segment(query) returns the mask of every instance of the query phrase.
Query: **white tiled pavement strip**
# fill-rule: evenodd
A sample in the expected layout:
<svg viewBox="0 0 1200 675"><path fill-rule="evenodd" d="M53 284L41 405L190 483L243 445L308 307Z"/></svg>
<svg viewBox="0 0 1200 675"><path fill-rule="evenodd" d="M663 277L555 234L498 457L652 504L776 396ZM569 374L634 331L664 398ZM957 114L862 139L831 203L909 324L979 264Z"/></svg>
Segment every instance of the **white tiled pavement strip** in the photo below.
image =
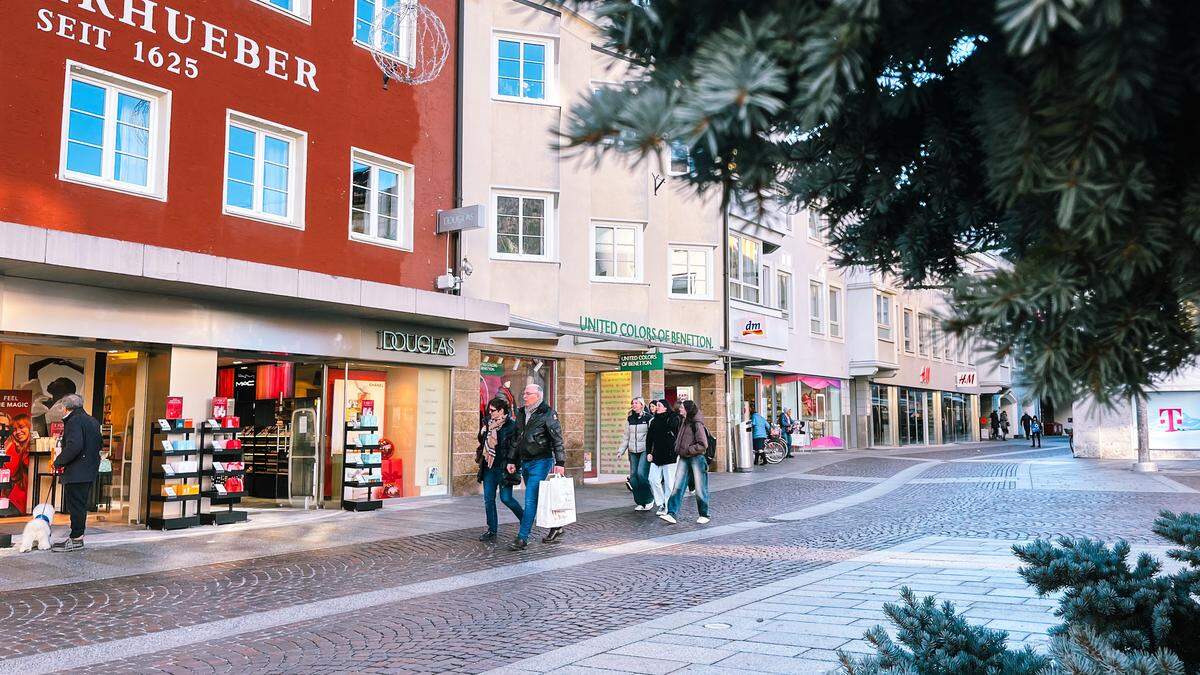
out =
<svg viewBox="0 0 1200 675"><path fill-rule="evenodd" d="M857 655L874 651L862 636L871 626L882 625L891 629L882 610L884 603L897 601L901 587L908 586L920 597L931 595L950 602L973 623L1009 632L1009 646L1047 649L1047 631L1059 622L1053 614L1056 598L1042 598L1021 579L1011 546L1024 542L986 539L927 537L862 556L521 661L491 672L513 674L539 673L612 675L613 671L633 673L825 673L837 669L837 649ZM1161 559L1167 547L1140 547Z"/></svg>

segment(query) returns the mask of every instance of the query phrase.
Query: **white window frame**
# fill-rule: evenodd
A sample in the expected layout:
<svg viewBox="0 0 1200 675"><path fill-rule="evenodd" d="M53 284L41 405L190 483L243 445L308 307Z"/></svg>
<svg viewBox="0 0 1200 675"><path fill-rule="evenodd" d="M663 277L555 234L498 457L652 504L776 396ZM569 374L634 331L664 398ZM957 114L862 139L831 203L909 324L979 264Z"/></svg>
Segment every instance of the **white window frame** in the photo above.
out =
<svg viewBox="0 0 1200 675"><path fill-rule="evenodd" d="M225 143L222 157L221 192L222 214L305 230L304 210L305 202L307 133L293 128L227 108L223 132ZM227 203L228 194L228 176L229 134L228 129L231 124L257 133L255 165L254 202L260 209L232 206ZM288 203L289 216L281 217L261 210L262 166L265 157L263 147L266 134L289 142Z"/></svg>
<svg viewBox="0 0 1200 675"><path fill-rule="evenodd" d="M915 337L915 315L912 308L904 307L902 311L901 333L903 348L903 352L910 354L914 353Z"/></svg>
<svg viewBox="0 0 1200 675"><path fill-rule="evenodd" d="M934 329L931 317L927 313L917 312L917 352L919 356L931 356L934 339ZM928 330L922 327L923 321L928 324Z"/></svg>
<svg viewBox="0 0 1200 675"><path fill-rule="evenodd" d="M171 103L172 91L71 60L66 60L63 98L58 179L65 181L163 201L167 200ZM112 142L103 148L101 163L102 177L67 170L67 159L71 98L71 83L74 78L106 89L105 106L104 137ZM152 125L149 141L147 163L147 185L143 187L104 176L112 172L116 143L115 131L116 121L115 111L110 120L109 105L115 110L117 98L113 93L123 93L151 100L151 110L148 117Z"/></svg>
<svg viewBox="0 0 1200 675"><path fill-rule="evenodd" d="M491 214L489 228L489 258L495 260L504 260L534 262L556 262L558 193L533 189L493 187L491 198ZM514 197L524 199L541 199L545 201L543 212L543 251L541 255L502 253L498 251L498 201L500 197Z"/></svg>
<svg viewBox="0 0 1200 675"><path fill-rule="evenodd" d="M825 285L819 280L809 278L809 330L812 335L826 335L826 315L827 293Z"/></svg>
<svg viewBox="0 0 1200 675"><path fill-rule="evenodd" d="M589 276L591 281L601 283L644 283L644 233L647 223L643 221L633 221L618 219L592 219L589 228ZM615 231L619 229L628 230L634 232L634 275L630 277L622 277L616 276L608 277L596 275L597 240L596 233L599 227L611 228Z"/></svg>
<svg viewBox="0 0 1200 675"><path fill-rule="evenodd" d="M493 100L536 105L557 106L558 96L557 69L557 40L554 36L508 31L494 31L491 38L490 93ZM521 96L503 95L499 93L499 42L502 40L522 42L522 56L524 43L542 44L546 50L546 59L544 65L544 97L540 99L528 98Z"/></svg>
<svg viewBox="0 0 1200 675"><path fill-rule="evenodd" d="M347 193L348 197L348 214L347 227L350 239L357 242L382 246L412 252L413 246L415 167L411 164L352 146L350 161L350 182ZM398 174L401 193L399 202L398 225L398 239L394 241L373 235L354 232L352 227L353 213L353 167L355 163L365 164L374 169L382 169ZM378 205L374 198L376 194L377 173L372 171L370 190L369 226L372 231L377 231Z"/></svg>
<svg viewBox="0 0 1200 675"><path fill-rule="evenodd" d="M776 309L778 308L773 304L771 292L774 280L773 267L770 263L763 263L760 267L760 304L765 307Z"/></svg>
<svg viewBox="0 0 1200 675"><path fill-rule="evenodd" d="M694 171L694 161L690 149L682 141L672 140L667 143L667 152L666 171L669 176L674 177L689 175ZM682 147L686 152L686 163L688 168L683 171L676 171L672 168L674 163L674 152L677 147Z"/></svg>
<svg viewBox="0 0 1200 675"><path fill-rule="evenodd" d="M401 54L393 53L383 49L379 39L382 34L378 27L383 7L383 0L374 0L375 14L372 21L371 42L364 42L358 39L357 32L358 15L357 10L357 2L352 3L354 12L351 27L351 39L354 45L388 58L397 60L407 65L414 65L416 50L416 36L411 23L406 23L403 27L403 33L402 37L406 51ZM287 12L281 9L279 11Z"/></svg>
<svg viewBox="0 0 1200 675"><path fill-rule="evenodd" d="M713 290L715 286L714 273L714 248L710 245L703 245L676 243L670 243L667 247L667 281L668 297L674 299L701 300L713 300ZM673 256L676 251L699 252L704 255L705 265L705 287L702 293L682 294L674 292L672 272Z"/></svg>
<svg viewBox="0 0 1200 675"><path fill-rule="evenodd" d="M787 320L790 327L794 327L795 323L796 307L796 302L793 275L790 271L777 270L775 276L776 306ZM785 308L783 301L783 295L786 295L787 305Z"/></svg>
<svg viewBox="0 0 1200 675"><path fill-rule="evenodd" d="M893 296L883 292L875 291L875 306L874 310L876 329L876 336L878 340L889 342L895 342L894 317L894 313L893 309L894 301ZM887 315L887 323L881 321L882 309Z"/></svg>
<svg viewBox="0 0 1200 675"><path fill-rule="evenodd" d="M312 14L311 0L292 0L293 9L289 10L274 4L269 0L252 0L253 2L267 7L279 13L310 25Z"/></svg>
<svg viewBox="0 0 1200 675"><path fill-rule="evenodd" d="M806 234L809 241L822 246L826 243L827 237L826 238L827 221L818 211L811 209L807 211L806 228ZM812 230L814 221L816 223L818 231L815 237Z"/></svg>
<svg viewBox="0 0 1200 675"><path fill-rule="evenodd" d="M828 327L828 334L830 338L839 340L843 339L843 334L842 330L844 312L843 309L844 290L839 286L830 284L827 289L826 296L829 300L829 307L826 312ZM837 320L833 321L836 313ZM836 301L833 299L836 294Z"/></svg>
<svg viewBox="0 0 1200 675"><path fill-rule="evenodd" d="M729 239L737 240L737 251L730 250L731 255L737 260L737 279L730 275L729 286L739 288L736 298L728 287L726 290L730 297L741 302L763 306L767 306L763 289L766 264L763 263L763 242L754 238L735 232L729 232ZM755 286L741 280L742 265L741 250L743 240L747 240L755 244L757 249L756 261L758 269L758 282ZM758 292L758 300L747 300L742 297L742 288L755 288ZM727 239L724 246L729 247L730 243Z"/></svg>

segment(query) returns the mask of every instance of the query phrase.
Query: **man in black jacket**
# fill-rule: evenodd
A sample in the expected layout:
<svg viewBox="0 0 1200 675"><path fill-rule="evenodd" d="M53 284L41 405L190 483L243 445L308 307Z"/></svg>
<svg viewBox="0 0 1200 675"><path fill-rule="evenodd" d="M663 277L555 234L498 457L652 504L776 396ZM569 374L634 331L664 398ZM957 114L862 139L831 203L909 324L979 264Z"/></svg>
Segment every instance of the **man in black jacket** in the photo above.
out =
<svg viewBox="0 0 1200 675"><path fill-rule="evenodd" d="M516 416L517 428L513 434L508 455L510 463L507 468L510 473L520 469L525 483L525 502L519 532L509 549L515 551L524 550L536 517L540 484L551 473L565 475L565 455L560 423L554 410L545 403L542 388L536 384L530 384L525 387L523 395L524 406L518 409ZM550 543L561 537L564 528L558 527L550 529L543 542Z"/></svg>
<svg viewBox="0 0 1200 675"><path fill-rule="evenodd" d="M64 429L61 441L61 451L54 461L55 466L62 469L60 481L64 491L64 503L71 519L71 531L68 539L55 543L51 547L53 551L73 551L82 549L87 515L87 502L99 470L102 437L99 423L84 411L82 397L76 394L69 394L62 399L63 407L69 412L64 419Z"/></svg>

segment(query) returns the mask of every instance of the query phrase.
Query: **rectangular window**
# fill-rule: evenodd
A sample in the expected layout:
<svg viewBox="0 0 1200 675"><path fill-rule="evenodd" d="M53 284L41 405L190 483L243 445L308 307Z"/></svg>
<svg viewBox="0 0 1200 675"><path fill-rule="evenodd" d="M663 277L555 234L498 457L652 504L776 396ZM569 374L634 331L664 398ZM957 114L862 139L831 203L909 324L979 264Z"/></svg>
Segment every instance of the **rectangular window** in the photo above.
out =
<svg viewBox="0 0 1200 675"><path fill-rule="evenodd" d="M224 209L226 213L300 227L302 223L299 214L303 190L302 161L305 135L300 132L235 113L230 111L227 123Z"/></svg>
<svg viewBox="0 0 1200 675"><path fill-rule="evenodd" d="M495 62L496 66L493 94L498 97L517 100L544 101L549 97L549 69L552 62L552 44L547 41L519 37L499 36L495 40Z"/></svg>
<svg viewBox="0 0 1200 675"><path fill-rule="evenodd" d="M165 198L170 92L103 71L69 62L63 125L63 143L60 161L60 176L65 179L157 198Z"/></svg>
<svg viewBox="0 0 1200 675"><path fill-rule="evenodd" d="M889 387L872 383L870 385L872 417L872 445L879 446L892 445L889 394Z"/></svg>
<svg viewBox="0 0 1200 675"><path fill-rule="evenodd" d="M414 50L411 12L406 11L411 5L410 0L355 0L355 19L354 38L356 43L394 58L405 63L412 63Z"/></svg>
<svg viewBox="0 0 1200 675"><path fill-rule="evenodd" d="M311 0L254 0L260 4L263 4L306 22L310 21L311 13Z"/></svg>
<svg viewBox="0 0 1200 675"><path fill-rule="evenodd" d="M918 314L918 353L923 356L929 354L932 342L932 322L930 316L923 314Z"/></svg>
<svg viewBox="0 0 1200 675"><path fill-rule="evenodd" d="M828 311L829 323L829 333L830 337L841 337L840 323L841 289L834 287L830 287L828 296L829 300L829 307Z"/></svg>
<svg viewBox="0 0 1200 675"><path fill-rule="evenodd" d="M938 331L941 335L942 355L943 360L948 362L952 360L952 340L954 339L952 335L943 331Z"/></svg>
<svg viewBox="0 0 1200 675"><path fill-rule="evenodd" d="M669 270L670 296L675 297L699 299L711 299L711 289L710 285L711 273L712 250L708 248L672 246L670 250Z"/></svg>
<svg viewBox="0 0 1200 675"><path fill-rule="evenodd" d="M892 303L891 296L879 293L875 295L876 301L876 309L877 335L879 339L889 341L893 339L893 334L891 316L891 309Z"/></svg>
<svg viewBox="0 0 1200 675"><path fill-rule="evenodd" d="M412 197L413 174L411 165L360 150L353 150L351 166L350 237L355 240L411 249Z"/></svg>
<svg viewBox="0 0 1200 675"><path fill-rule="evenodd" d="M777 273L777 301L778 307L791 324L792 308L791 295L792 297L792 274L782 271Z"/></svg>
<svg viewBox="0 0 1200 675"><path fill-rule="evenodd" d="M640 281L641 276L641 241L643 228L641 224L625 224L598 222L593 224L593 264L592 279L597 280L632 282Z"/></svg>
<svg viewBox="0 0 1200 675"><path fill-rule="evenodd" d="M823 305L824 296L822 284L815 281L810 281L810 331L815 334L824 334Z"/></svg>
<svg viewBox="0 0 1200 675"><path fill-rule="evenodd" d="M761 278L762 282L761 291L761 304L767 307L771 307L771 280L773 279L771 267L765 264L761 268Z"/></svg>
<svg viewBox="0 0 1200 675"><path fill-rule="evenodd" d="M501 257L534 258L548 258L550 254L548 242L549 228L549 197L540 195L520 194L497 194L495 205L496 220L494 253Z"/></svg>
<svg viewBox="0 0 1200 675"><path fill-rule="evenodd" d="M729 258L730 297L747 302L758 304L762 302L761 281L762 255L762 241L731 233L728 240Z"/></svg>
<svg viewBox="0 0 1200 675"><path fill-rule="evenodd" d="M903 348L905 352L913 353L913 312L909 309L904 309L902 317L903 325Z"/></svg>
<svg viewBox="0 0 1200 675"><path fill-rule="evenodd" d="M807 227L809 239L816 242L823 242L825 234L825 225L823 216L815 210L809 210L808 213Z"/></svg>
<svg viewBox="0 0 1200 675"><path fill-rule="evenodd" d="M690 173L694 168L694 166L688 146L681 141L673 140L669 143L670 155L670 165L668 171L670 175L675 176L684 175Z"/></svg>

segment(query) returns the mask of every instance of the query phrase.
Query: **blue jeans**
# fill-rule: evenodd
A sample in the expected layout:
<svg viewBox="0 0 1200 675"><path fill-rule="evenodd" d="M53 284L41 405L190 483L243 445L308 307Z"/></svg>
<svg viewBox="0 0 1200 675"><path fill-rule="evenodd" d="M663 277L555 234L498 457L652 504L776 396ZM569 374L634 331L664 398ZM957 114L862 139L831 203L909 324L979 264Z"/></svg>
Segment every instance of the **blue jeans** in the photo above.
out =
<svg viewBox="0 0 1200 675"><path fill-rule="evenodd" d="M630 479L630 484L633 489L633 494L636 505L642 506L653 503L653 494L650 487L649 478L650 463L647 458L647 452L634 453L629 451Z"/></svg>
<svg viewBox="0 0 1200 675"><path fill-rule="evenodd" d="M684 493L688 484L689 476L694 480L696 501L699 515L703 517L708 517L708 499L707 461L705 455L700 455L693 457L680 457L676 465L675 485L668 503L668 512L673 516L677 515L682 504Z"/></svg>
<svg viewBox="0 0 1200 675"><path fill-rule="evenodd" d="M488 531L496 534L498 527L498 519L496 501L497 490L499 492L500 500L511 510L518 520L523 519L523 510L521 504L513 497L513 487L504 483L505 472L503 467L497 466L490 469L486 469L483 474L483 497Z"/></svg>
<svg viewBox="0 0 1200 675"><path fill-rule="evenodd" d="M547 478L554 466L554 457L546 457L546 458L530 461L523 464L520 469L525 483L525 502L518 537L523 540L528 539L536 518L540 483Z"/></svg>

